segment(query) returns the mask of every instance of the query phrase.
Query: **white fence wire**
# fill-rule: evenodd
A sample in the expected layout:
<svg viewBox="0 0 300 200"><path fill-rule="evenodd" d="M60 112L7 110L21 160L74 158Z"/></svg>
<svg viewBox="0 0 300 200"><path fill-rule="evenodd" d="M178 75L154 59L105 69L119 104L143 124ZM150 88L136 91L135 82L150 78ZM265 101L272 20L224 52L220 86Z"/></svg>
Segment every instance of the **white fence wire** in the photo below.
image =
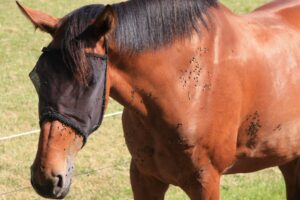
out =
<svg viewBox="0 0 300 200"><path fill-rule="evenodd" d="M75 174L74 176L75 178L81 176L87 176L93 174L98 173L104 170L109 169L116 169L118 167L125 166L129 167L128 166L130 162L131 161L126 161L119 164L111 165L88 171L89 172L84 172L79 174ZM26 186L25 186L1 193L0 191L0 197L6 196L7 195L11 195L19 192L23 192L25 190L32 189L32 186L28 185Z"/></svg>
<svg viewBox="0 0 300 200"><path fill-rule="evenodd" d="M37 133L41 132L40 131L40 129L36 129L38 130L27 131L29 132L24 132L20 133L7 136L3 137L0 138L0 141L4 141L9 140L15 138L21 137ZM118 112L112 113L104 115L104 118L112 117L115 116L120 115L124 112L120 111Z"/></svg>
<svg viewBox="0 0 300 200"><path fill-rule="evenodd" d="M129 161L125 162L124 162L118 165L111 165L109 166L96 169L83 173L79 174L75 174L74 177L81 176L83 176L96 173L102 171L106 169L112 169L121 166L128 165ZM7 136L0 138L0 141L4 141L9 140L15 138L22 137L24 136L33 134L41 132L40 131L40 129L36 129L38 130L27 131L29 132L24 132L12 135ZM26 186L10 190L2 193L0 191L0 197L24 191L24 190L31 189L32 187L28 185ZM104 118L106 118L120 115L124 112L120 111L118 112L112 113L104 115Z"/></svg>

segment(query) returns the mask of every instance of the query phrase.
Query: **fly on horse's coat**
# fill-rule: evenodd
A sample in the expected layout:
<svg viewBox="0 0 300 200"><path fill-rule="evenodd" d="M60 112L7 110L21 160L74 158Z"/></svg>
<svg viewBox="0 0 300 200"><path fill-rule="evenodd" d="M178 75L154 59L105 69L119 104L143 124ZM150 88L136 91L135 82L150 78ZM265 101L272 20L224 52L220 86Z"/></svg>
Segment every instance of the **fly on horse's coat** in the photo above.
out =
<svg viewBox="0 0 300 200"><path fill-rule="evenodd" d="M193 200L219 200L220 177L225 174L253 172L278 165L286 182L287 200L300 200L300 6L300 0L276 0L246 15L237 15L233 13L216 0L133 0L113 5L91 5L80 8L59 19L18 4L25 16L39 29L52 35L53 40L44 50L36 65L30 75L39 95L39 113L41 130L37 154L31 169L31 184L41 196L52 198L65 198L71 185L74 157L86 142L89 135L100 126L109 95L125 107L122 119L126 143L131 154L130 179L135 200L158 200L163 199L170 183L179 187Z"/></svg>

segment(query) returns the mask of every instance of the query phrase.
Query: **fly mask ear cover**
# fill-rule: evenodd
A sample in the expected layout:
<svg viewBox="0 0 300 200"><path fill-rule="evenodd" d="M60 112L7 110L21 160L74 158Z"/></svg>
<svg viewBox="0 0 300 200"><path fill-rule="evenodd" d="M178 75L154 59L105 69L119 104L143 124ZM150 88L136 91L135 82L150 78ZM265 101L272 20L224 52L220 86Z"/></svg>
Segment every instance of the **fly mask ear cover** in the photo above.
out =
<svg viewBox="0 0 300 200"><path fill-rule="evenodd" d="M87 77L88 85L81 84L72 77L66 67L62 57L61 51L57 49L44 48L43 53L39 59L36 66L29 75L37 91L39 98L39 111L40 125L46 120L57 120L72 128L84 137L84 144L85 144L87 137L101 125L103 119L105 103L106 103L106 85L107 63L108 55L86 54L88 62L90 65L89 75Z"/></svg>

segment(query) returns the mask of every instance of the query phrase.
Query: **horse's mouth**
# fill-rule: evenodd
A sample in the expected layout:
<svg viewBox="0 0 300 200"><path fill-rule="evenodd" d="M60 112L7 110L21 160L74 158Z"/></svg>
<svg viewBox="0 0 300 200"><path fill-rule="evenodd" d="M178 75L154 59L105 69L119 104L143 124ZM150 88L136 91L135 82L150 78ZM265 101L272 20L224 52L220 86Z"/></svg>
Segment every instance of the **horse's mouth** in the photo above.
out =
<svg viewBox="0 0 300 200"><path fill-rule="evenodd" d="M61 199L65 198L68 193L70 189L71 183L73 181L70 181L69 185L66 187L53 186L50 182L45 184L46 185L41 185L37 184L31 177L31 184L34 189L37 193L43 197L53 199Z"/></svg>

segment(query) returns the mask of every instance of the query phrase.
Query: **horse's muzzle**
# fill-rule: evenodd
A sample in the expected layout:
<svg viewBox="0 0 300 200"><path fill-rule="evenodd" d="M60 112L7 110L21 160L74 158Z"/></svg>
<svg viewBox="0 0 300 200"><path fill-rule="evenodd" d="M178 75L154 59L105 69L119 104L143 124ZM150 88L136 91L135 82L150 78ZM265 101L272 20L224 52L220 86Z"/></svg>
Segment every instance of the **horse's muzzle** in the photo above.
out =
<svg viewBox="0 0 300 200"><path fill-rule="evenodd" d="M81 149L83 142L82 137L78 137L76 133L70 128L58 121L47 121L42 124L37 154L35 159L31 168L31 182L33 187L38 194L44 197L55 199L61 199L65 197L69 191L71 183L74 167L74 158L77 152Z"/></svg>
<svg viewBox="0 0 300 200"><path fill-rule="evenodd" d="M31 183L36 192L40 195L46 198L57 199L63 199L68 193L70 188L71 182L71 175L66 174L62 173L51 173L45 174L44 172L43 174L41 170L35 170L36 168L32 166L31 169Z"/></svg>

